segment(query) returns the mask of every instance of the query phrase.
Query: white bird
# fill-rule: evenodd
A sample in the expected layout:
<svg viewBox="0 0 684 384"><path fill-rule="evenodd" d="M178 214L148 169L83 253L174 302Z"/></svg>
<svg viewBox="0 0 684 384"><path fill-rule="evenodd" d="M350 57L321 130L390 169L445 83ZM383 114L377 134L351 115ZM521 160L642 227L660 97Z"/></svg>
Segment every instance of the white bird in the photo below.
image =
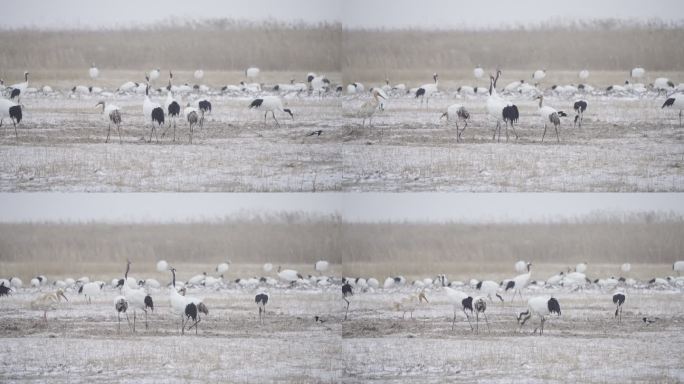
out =
<svg viewBox="0 0 684 384"><path fill-rule="evenodd" d="M621 271L625 273L626 273L630 272L631 268L631 264L629 263L625 263L621 265Z"/></svg>
<svg viewBox="0 0 684 384"><path fill-rule="evenodd" d="M453 306L453 311L452 332L455 326L456 314L458 310L462 311L466 317L472 330L474 330L471 323L470 318L466 310L468 310L473 314L472 301L472 297L461 291L456 290L449 287L444 287L449 303Z"/></svg>
<svg viewBox="0 0 684 384"><path fill-rule="evenodd" d="M44 319L47 324L47 311L56 309L62 298L66 301L68 301L68 299L65 295L63 290L60 288L54 292L45 294L34 300L29 304L32 309L44 310Z"/></svg>
<svg viewBox="0 0 684 384"><path fill-rule="evenodd" d="M615 315L613 316L617 319L618 323L621 323L622 311L622 307L626 299L626 295L622 292L618 292L614 294L612 298L613 302L616 306Z"/></svg>
<svg viewBox="0 0 684 384"><path fill-rule="evenodd" d="M267 273L272 271L273 267L274 266L270 263L266 263L262 266L262 270Z"/></svg>
<svg viewBox="0 0 684 384"><path fill-rule="evenodd" d="M139 84L135 82L129 81L124 83L118 88L119 93L120 92L131 92L138 88Z"/></svg>
<svg viewBox="0 0 684 384"><path fill-rule="evenodd" d="M164 110L169 118L169 128L172 122L173 123L174 131L174 136L173 140L175 143L176 137L176 121L180 115L180 104L175 100L173 96L173 92L169 89L171 84L171 80L169 78L169 87L167 87L167 96L164 103Z"/></svg>
<svg viewBox="0 0 684 384"><path fill-rule="evenodd" d="M275 111L284 112L289 114L294 121L294 115L290 108L284 108L280 97L276 96L264 96L264 97L255 99L249 104L249 109L254 109L264 111L264 124L266 124L266 119L268 112L271 112L277 126L280 127L279 123L275 116Z"/></svg>
<svg viewBox="0 0 684 384"><path fill-rule="evenodd" d="M551 107L547 106L543 106L543 95L540 95L534 98L539 100L539 105L538 112L543 122L544 126L544 132L541 140L542 144L547 130L547 122L553 123L557 137L557 142L560 142L559 133L560 117L567 116L563 111L558 111Z"/></svg>
<svg viewBox="0 0 684 384"><path fill-rule="evenodd" d="M479 66L477 66L473 71L475 78L479 79L483 77L484 73L485 73L483 68Z"/></svg>
<svg viewBox="0 0 684 384"><path fill-rule="evenodd" d="M517 139L518 137L513 124L519 119L519 112L517 106L499 96L496 90L496 83L502 71L497 70L496 78L490 75L490 81L489 96L486 102L486 108L488 115L496 120L496 126L494 133L493 140L495 139L498 131L500 142L501 125L502 121L506 126L506 138L508 142L508 125L510 125Z"/></svg>
<svg viewBox="0 0 684 384"><path fill-rule="evenodd" d="M228 262L219 263L215 269L217 273L222 274L226 273L229 270L231 262L230 261L226 261Z"/></svg>
<svg viewBox="0 0 684 384"><path fill-rule="evenodd" d="M282 269L279 265L277 272L279 279L292 285L297 281L304 278L296 271L291 269Z"/></svg>
<svg viewBox="0 0 684 384"><path fill-rule="evenodd" d="M196 275L190 278L187 283L189 285L203 285L205 280L207 276L206 272L201 273L203 274Z"/></svg>
<svg viewBox="0 0 684 384"><path fill-rule="evenodd" d="M105 101L101 101L96 104L95 108L102 107L102 112L107 118L109 123L108 126L107 137L105 143L107 143L110 136L111 124L115 125L120 138L120 143L122 143L120 128L121 120L121 113L119 107L115 105L111 104L105 105Z"/></svg>
<svg viewBox="0 0 684 384"><path fill-rule="evenodd" d="M587 264L585 263L578 263L575 268L575 271L581 273L586 273L587 268Z"/></svg>
<svg viewBox="0 0 684 384"><path fill-rule="evenodd" d="M572 287L583 287L587 282L585 274L578 272L570 272L565 275L562 281L562 285L568 285Z"/></svg>
<svg viewBox="0 0 684 384"><path fill-rule="evenodd" d="M677 261L673 263L673 271L677 272L678 276L682 273L680 272L684 272L684 261Z"/></svg>
<svg viewBox="0 0 684 384"><path fill-rule="evenodd" d="M438 74L434 72L433 77L434 83L426 84L423 85L416 90L415 95L416 98L421 98L421 108L425 100L426 109L429 109L429 98L435 93L439 91L438 84Z"/></svg>
<svg viewBox="0 0 684 384"><path fill-rule="evenodd" d="M546 70L544 69L539 69L534 72L531 78L537 82L538 82L542 81L546 76Z"/></svg>
<svg viewBox="0 0 684 384"><path fill-rule="evenodd" d="M2 125L4 119L9 118L12 122L14 126L16 139L18 139L18 135L17 126L21 121L23 116L22 110L22 106L8 99L0 98L0 128Z"/></svg>
<svg viewBox="0 0 684 384"><path fill-rule="evenodd" d="M521 85L525 83L524 80L518 80L520 81L515 81L508 84L504 87L504 92L512 93L516 91L520 88Z"/></svg>
<svg viewBox="0 0 684 384"><path fill-rule="evenodd" d="M175 275L176 269L170 266L169 269L172 273L172 287L170 287L170 293L169 298L172 310L174 312L181 315L181 331L184 335L186 319L192 319L194 322L188 329L195 327L197 335L198 329L198 325L201 320L199 313L203 313L208 316L208 309L201 299L185 296L186 290L185 286L181 289L182 295L176 290L176 277Z"/></svg>
<svg viewBox="0 0 684 384"><path fill-rule="evenodd" d="M329 266L329 265L328 261L320 260L321 261L317 261L314 266L315 271L319 272L319 275L328 270Z"/></svg>
<svg viewBox="0 0 684 384"><path fill-rule="evenodd" d="M662 91L666 94L670 91L674 90L675 86L673 82L667 78L661 77L660 78L656 78L653 83L653 87L658 93L659 95Z"/></svg>
<svg viewBox="0 0 684 384"><path fill-rule="evenodd" d="M378 280L374 278L368 278L367 281L368 286L371 288L375 289L379 288L380 285Z"/></svg>
<svg viewBox="0 0 684 384"><path fill-rule="evenodd" d="M634 68L630 71L630 77L635 78L640 78L644 77L645 73L646 72L644 68L638 67Z"/></svg>
<svg viewBox="0 0 684 384"><path fill-rule="evenodd" d="M550 286L554 286L560 284L563 280L565 276L563 271L558 274L554 275L550 277L546 280L546 285Z"/></svg>
<svg viewBox="0 0 684 384"><path fill-rule="evenodd" d="M117 310L118 324L118 332L120 332L120 322L121 324L120 315L122 313L124 313L130 328L130 323L127 312L128 308L128 302L124 296L117 296L114 301L116 312Z"/></svg>
<svg viewBox="0 0 684 384"><path fill-rule="evenodd" d="M402 312L402 319L405 318L405 313L409 312L412 320L412 316L418 305L422 304L422 302L429 303L427 298L423 288L423 290L417 293L402 297L399 299L394 301L393 306L396 311Z"/></svg>
<svg viewBox="0 0 684 384"><path fill-rule="evenodd" d="M168 264L165 260L161 260L157 262L156 266L156 270L159 272L164 272L168 270Z"/></svg>
<svg viewBox="0 0 684 384"><path fill-rule="evenodd" d="M245 70L245 76L248 78L253 79L259 76L260 71L259 68L255 67L250 67Z"/></svg>
<svg viewBox="0 0 684 384"><path fill-rule="evenodd" d="M97 67L96 68L95 63L92 63L90 68L89 69L89 75L92 79L96 79L99 75L99 71Z"/></svg>
<svg viewBox="0 0 684 384"><path fill-rule="evenodd" d="M199 69L194 72L194 78L198 80L200 80L202 79L204 75L204 71L200 69Z"/></svg>
<svg viewBox="0 0 684 384"><path fill-rule="evenodd" d="M589 72L587 69L584 69L579 72L578 77L583 80L586 80L589 76L590 73Z"/></svg>
<svg viewBox="0 0 684 384"><path fill-rule="evenodd" d="M505 302L503 298L499 293L500 289L500 285L494 281L488 280L484 280L486 281L481 281L476 284L476 289L480 290L484 294L486 294L489 299L493 302L493 296L496 296L501 302Z"/></svg>
<svg viewBox="0 0 684 384"><path fill-rule="evenodd" d="M661 108L662 110L666 107L679 110L679 126L682 127L682 115L684 108L684 94L679 93L671 96L665 101Z"/></svg>
<svg viewBox="0 0 684 384"><path fill-rule="evenodd" d="M151 80L153 81L159 78L160 76L160 69L154 69L150 71L149 76L149 80Z"/></svg>
<svg viewBox="0 0 684 384"><path fill-rule="evenodd" d="M532 315L536 315L540 317L540 335L543 335L544 325L546 320L546 316L555 313L559 316L561 315L561 311L559 303L555 298L548 296L536 296L538 297L533 297L528 300L528 307L527 311L520 313L517 318L520 325L520 330L521 330L526 321L530 319ZM536 327L534 331L536 333L537 329Z"/></svg>
<svg viewBox="0 0 684 384"><path fill-rule="evenodd" d="M9 286L10 286L17 289L22 288L23 284L22 280L20 278L16 277L12 277L9 281Z"/></svg>
<svg viewBox="0 0 684 384"><path fill-rule="evenodd" d="M515 298L516 293L520 295L522 301L522 291L529 283L531 276L531 269L532 263L526 263L527 273L522 274L515 277L506 284L505 292L509 290L509 289L513 289L514 291L511 301Z"/></svg>
<svg viewBox="0 0 684 384"><path fill-rule="evenodd" d="M101 294L104 283L99 282L95 281L96 282L90 282L85 284L80 287L78 293L80 294L82 293L89 304L91 303L93 298Z"/></svg>
<svg viewBox="0 0 684 384"><path fill-rule="evenodd" d="M524 273L527 272L528 269L527 264L529 263L525 262L527 261L521 260L517 262L516 262L514 266L516 272L520 273Z"/></svg>
<svg viewBox="0 0 684 384"><path fill-rule="evenodd" d="M255 297L255 302L258 308L259 312L259 321L263 324L264 318L265 320L266 310L266 304L267 304L269 300L269 296L268 292L259 292Z"/></svg>
<svg viewBox="0 0 684 384"><path fill-rule="evenodd" d="M440 119L446 117L446 122L454 121L456 125L457 137L457 142L459 142L462 134L467 127L468 121L470 117L470 114L464 106L460 104L453 104L448 106L446 111L440 116ZM458 120L463 121L464 125L463 129L459 132Z"/></svg>
<svg viewBox="0 0 684 384"><path fill-rule="evenodd" d="M28 78L29 76L29 72L24 72L25 81L21 83L14 84L8 87L11 91L10 95L10 99L14 99L19 97L21 93L27 90L29 82Z"/></svg>
<svg viewBox="0 0 684 384"><path fill-rule="evenodd" d="M381 105L380 98L386 99L386 95L381 90L374 88L371 93L372 98L364 103L358 108L357 113L357 117L362 118L362 128L365 124L365 120L368 119L369 121L369 126L372 126L372 117L378 109L379 106Z"/></svg>
<svg viewBox="0 0 684 384"><path fill-rule="evenodd" d="M159 141L158 137L155 130L155 123L161 128L164 123L164 111L159 104L151 101L149 97L149 78L146 78L147 81L145 89L145 97L143 103L143 116L146 121L151 122L152 126L150 134L150 138L147 142L151 142L152 137L152 133L155 133L156 140Z"/></svg>

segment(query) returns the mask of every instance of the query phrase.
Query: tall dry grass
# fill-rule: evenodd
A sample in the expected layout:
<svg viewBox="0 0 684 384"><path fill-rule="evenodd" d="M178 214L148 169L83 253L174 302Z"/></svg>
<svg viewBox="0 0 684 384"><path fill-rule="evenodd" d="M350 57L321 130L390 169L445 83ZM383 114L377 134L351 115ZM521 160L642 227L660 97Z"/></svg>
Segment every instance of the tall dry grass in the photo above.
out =
<svg viewBox="0 0 684 384"><path fill-rule="evenodd" d="M255 65L264 70L295 70L336 71L340 65L341 23L303 24L288 24L269 22L256 24L223 19L195 22L158 24L153 26L118 29L88 30L0 30L0 68L38 70L88 68L93 61L102 68L112 69L169 68L175 69L240 70Z"/></svg>
<svg viewBox="0 0 684 384"><path fill-rule="evenodd" d="M619 24L609 21L600 21L581 25L548 26L532 29L519 28L508 30L443 30L431 31L411 29L403 30L345 30L343 34L343 60L342 69L346 79L365 79L369 71L376 77L386 75L392 78L400 78L401 72L416 70L429 71L441 71L466 68L470 70L478 64L490 69L499 66L506 69L529 69L546 68L552 70L578 70L584 68L595 70L628 70L638 65L653 71L677 71L684 68L684 50L678 48L684 40L684 28L658 24L641 25Z"/></svg>

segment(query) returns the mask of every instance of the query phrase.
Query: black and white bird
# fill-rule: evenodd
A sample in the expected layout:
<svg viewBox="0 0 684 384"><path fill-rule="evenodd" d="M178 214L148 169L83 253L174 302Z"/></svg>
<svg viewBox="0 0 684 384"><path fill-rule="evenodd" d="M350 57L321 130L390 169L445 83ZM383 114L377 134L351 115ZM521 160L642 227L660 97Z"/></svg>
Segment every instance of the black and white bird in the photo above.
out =
<svg viewBox="0 0 684 384"><path fill-rule="evenodd" d="M169 298L172 310L172 311L181 316L181 333L184 334L186 324L186 320L191 320L195 322L187 328L188 330L195 326L196 334L198 333L198 325L201 320L200 313L208 315L208 308L201 299L185 296L186 290L185 286L181 289L182 295L176 290L176 269L170 266L168 267L172 274L172 287L170 287L170 293Z"/></svg>
<svg viewBox="0 0 684 384"><path fill-rule="evenodd" d="M344 320L347 320L347 318L350 302L350 297L353 296L353 289L351 285L347 282L342 286L342 293L343 299L346 303L346 307L345 316Z"/></svg>
<svg viewBox="0 0 684 384"><path fill-rule="evenodd" d="M188 103L188 106L184 109L183 113L189 125L190 135L189 133L190 144L192 144L193 137L194 131L194 127L199 124L200 120L199 114L197 108L191 107Z"/></svg>
<svg viewBox="0 0 684 384"><path fill-rule="evenodd" d="M496 296L501 302L505 302L503 298L499 293L500 285L494 281L488 280L483 281L479 281L476 285L476 289L480 290L482 293L487 295L491 302L493 302L493 296Z"/></svg>
<svg viewBox="0 0 684 384"><path fill-rule="evenodd" d="M25 91L28 87L29 81L29 72L24 72L25 81L20 83L14 84L8 87L11 90L10 97L11 100L17 99L20 97L21 93Z"/></svg>
<svg viewBox="0 0 684 384"><path fill-rule="evenodd" d="M11 100L0 98L0 127L2 127L3 121L4 119L9 118L12 122L14 126L15 132L15 136L18 140L18 135L17 126L21 121L23 116L22 109L21 105L16 103Z"/></svg>
<svg viewBox="0 0 684 384"><path fill-rule="evenodd" d="M198 107L200 115L200 119L199 124L202 129L204 121L205 117L205 114L211 114L212 110L212 105L210 101L206 99L203 99L198 101Z"/></svg>
<svg viewBox="0 0 684 384"><path fill-rule="evenodd" d="M561 314L561 309L559 303L555 298L548 296L536 296L538 297L533 297L528 300L528 308L525 312L521 312L517 318L521 330L525 323L534 315L540 316L540 328L535 328L534 333L536 333L537 329L540 329L540 335L542 335L544 330L544 325L547 316L556 313L559 317Z"/></svg>
<svg viewBox="0 0 684 384"><path fill-rule="evenodd" d="M264 96L264 97L255 99L249 104L249 109L253 109L257 110L264 111L264 124L266 124L266 120L268 112L271 112L277 126L280 127L280 125L275 115L276 111L288 113L294 121L294 115L291 109L287 108L283 108L283 104L279 96Z"/></svg>
<svg viewBox="0 0 684 384"><path fill-rule="evenodd" d="M447 125L451 121L455 122L457 134L457 142L459 142L463 133L467 127L468 121L470 117L470 114L464 106L460 104L453 104L448 106L446 111L440 116L440 119L446 117ZM459 127L458 123L460 119L464 124L463 130L459 131Z"/></svg>
<svg viewBox="0 0 684 384"><path fill-rule="evenodd" d="M115 125L120 138L120 143L122 143L122 139L120 130L121 118L121 112L119 107L115 105L111 104L106 105L104 101L101 101L96 104L95 108L102 107L102 114L105 115L108 120L108 126L107 137L105 143L107 143L109 139L110 135L111 125L113 124Z"/></svg>
<svg viewBox="0 0 684 384"><path fill-rule="evenodd" d="M574 119L574 126L575 126L579 125L580 129L582 127L583 119L583 115L586 110L588 106L588 104L586 100L578 100L573 103L573 108L576 113L576 115Z"/></svg>
<svg viewBox="0 0 684 384"><path fill-rule="evenodd" d="M128 308L128 302L124 296L119 296L115 298L115 308L117 312L118 320L118 330L120 333L120 325L121 321L120 317L121 313L124 313L130 328L130 320L129 320L127 312Z"/></svg>
<svg viewBox="0 0 684 384"><path fill-rule="evenodd" d="M453 306L452 332L455 326L456 314L458 311L462 311L468 321L472 331L479 332L479 314L483 313L488 329L490 328L485 314L486 308L486 303L483 297L474 298L461 291L448 287L444 287L449 303ZM476 314L476 327L473 327L470 318L474 314Z"/></svg>
<svg viewBox="0 0 684 384"><path fill-rule="evenodd" d="M666 94L671 91L675 90L675 84L670 80L668 78L660 77L661 78L656 78L653 83L653 88L658 92L659 96L661 92Z"/></svg>
<svg viewBox="0 0 684 384"><path fill-rule="evenodd" d="M269 299L269 294L266 292L259 292L255 297L255 302L258 308L259 312L259 321L263 324L264 319L266 314L266 304L268 303Z"/></svg>
<svg viewBox="0 0 684 384"><path fill-rule="evenodd" d="M624 293L621 292L615 293L612 298L613 302L616 306L615 315L613 316L617 319L618 323L621 323L622 313L622 307L625 301L626 297Z"/></svg>
<svg viewBox="0 0 684 384"><path fill-rule="evenodd" d="M427 109L429 109L429 99L434 93L438 92L438 74L434 72L433 77L434 83L425 84L418 88L415 93L415 98L421 98L421 108L424 101Z"/></svg>
<svg viewBox="0 0 684 384"><path fill-rule="evenodd" d="M527 262L526 265L527 269L527 273L521 274L508 281L506 284L505 292L512 288L514 291L511 301L513 301L516 294L519 294L522 301L522 290L529 284L531 276L531 269L532 263Z"/></svg>
<svg viewBox="0 0 684 384"><path fill-rule="evenodd" d="M175 143L176 137L176 121L180 116L181 111L180 108L180 104L175 100L173 96L173 92L169 89L167 90L167 96L164 103L164 110L166 111L169 118L169 128L173 122L174 137L173 140ZM170 88L171 84L171 79L169 79L169 88Z"/></svg>
<svg viewBox="0 0 684 384"><path fill-rule="evenodd" d="M151 296L142 288L136 288L130 287L128 283L122 285L122 293L128 302L129 306L133 309L134 318L133 325L133 332L135 332L136 318L136 310L141 310L145 315L145 327L148 328L148 310L154 311L154 304ZM127 259L127 265L124 277L124 281L128 281L128 273L130 270L131 261Z"/></svg>
<svg viewBox="0 0 684 384"><path fill-rule="evenodd" d="M156 131L155 125L161 129L164 123L165 118L164 111L161 106L157 103L151 101L149 97L149 77L145 77L147 81L145 91L145 97L143 103L143 113L145 121L151 122L152 126L150 134L150 138L147 142L151 142L153 132L156 138L157 142L159 141Z"/></svg>
<svg viewBox="0 0 684 384"><path fill-rule="evenodd" d="M492 118L496 120L496 126L494 131L493 140L496 139L498 133L500 142L501 124L505 123L506 138L508 142L508 125L510 125L517 140L518 136L514 127L514 123L518 121L519 113L517 106L499 96L496 90L496 84L498 79L501 74L501 70L497 70L496 77L490 75L490 80L489 95L486 102L486 110L488 115Z"/></svg>
<svg viewBox="0 0 684 384"><path fill-rule="evenodd" d="M661 109L663 109L666 107L679 110L679 126L682 127L682 115L684 108L684 94L678 93L679 94L674 94L667 99L662 106Z"/></svg>
<svg viewBox="0 0 684 384"><path fill-rule="evenodd" d="M559 133L560 117L568 116L562 111L558 111L551 107L547 106L543 106L543 95L540 95L535 98L539 100L539 105L538 112L544 124L544 131L541 142L543 143L544 138L547 130L547 123L552 123L555 129L557 137L557 142L560 142Z"/></svg>
<svg viewBox="0 0 684 384"><path fill-rule="evenodd" d="M0 297L5 296L9 296L12 290L9 286L6 286L4 280L1 284L0 282Z"/></svg>

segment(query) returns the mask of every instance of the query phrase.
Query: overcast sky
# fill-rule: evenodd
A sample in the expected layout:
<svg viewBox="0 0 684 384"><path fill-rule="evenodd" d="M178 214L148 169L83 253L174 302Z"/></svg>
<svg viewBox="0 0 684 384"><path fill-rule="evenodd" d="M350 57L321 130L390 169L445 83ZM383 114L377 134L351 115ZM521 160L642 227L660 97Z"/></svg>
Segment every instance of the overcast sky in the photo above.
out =
<svg viewBox="0 0 684 384"><path fill-rule="evenodd" d="M342 20L349 27L404 27L408 26L427 27L474 27L537 23L552 19L590 19L594 18L645 19L658 18L668 21L684 21L684 1L680 0L504 0L495 1L473 0L263 0L256 1L214 0L180 0L150 1L128 0L107 1L85 0L0 0L2 12L0 25L4 27L24 27L29 26L59 28L109 26L136 23L149 23L170 18L230 18L256 20L273 19L285 21L301 20L312 22Z"/></svg>
<svg viewBox="0 0 684 384"><path fill-rule="evenodd" d="M598 212L617 214L641 212L671 212L684 216L684 194L543 194L507 193L503 194L439 193L381 193L253 194L180 194L136 193L132 194L32 193L13 194L1 193L0 198L0 222L57 221L155 222L216 220L247 213L306 212L316 214L340 213L347 221L429 221L438 222L451 221L481 223L486 222L512 222L549 221L578 218Z"/></svg>

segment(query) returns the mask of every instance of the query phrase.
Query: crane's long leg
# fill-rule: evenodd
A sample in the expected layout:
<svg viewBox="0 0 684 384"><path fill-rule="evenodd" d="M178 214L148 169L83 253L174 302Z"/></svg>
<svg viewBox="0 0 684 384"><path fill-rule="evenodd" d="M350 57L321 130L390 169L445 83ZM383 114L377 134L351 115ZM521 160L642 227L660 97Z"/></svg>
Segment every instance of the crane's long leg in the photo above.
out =
<svg viewBox="0 0 684 384"><path fill-rule="evenodd" d="M519 136L517 134L516 130L515 130L513 121L511 121L510 124L514 134L516 138L517 141L519 138Z"/></svg>
<svg viewBox="0 0 684 384"><path fill-rule="evenodd" d="M18 141L18 134L16 124L16 122L13 118L13 123L15 131L15 137Z"/></svg>
<svg viewBox="0 0 684 384"><path fill-rule="evenodd" d="M136 312L134 309L134 317L133 328L133 332L135 332L136 316Z"/></svg>
<svg viewBox="0 0 684 384"><path fill-rule="evenodd" d="M345 297L343 298L346 303L347 303L346 308L345 316L344 320L347 320L347 316L350 302L346 299L347 298Z"/></svg>
<svg viewBox="0 0 684 384"><path fill-rule="evenodd" d="M471 328L471 332L472 331L475 329L472 326L472 324L468 315L464 307L463 312L465 315L468 321Z"/></svg>
<svg viewBox="0 0 684 384"><path fill-rule="evenodd" d="M145 315L145 328L148 329L148 315L147 310L144 311Z"/></svg>
<svg viewBox="0 0 684 384"><path fill-rule="evenodd" d="M452 324L452 330L453 332L454 328L456 317L456 312L454 309L454 314Z"/></svg>
<svg viewBox="0 0 684 384"><path fill-rule="evenodd" d="M272 115L275 121L277 126L278 126L279 129L280 127L280 125L277 119L276 119L274 111L272 111Z"/></svg>
<svg viewBox="0 0 684 384"><path fill-rule="evenodd" d="M107 135L105 143L109 143L108 142L110 136L111 122L108 124L108 128Z"/></svg>
<svg viewBox="0 0 684 384"><path fill-rule="evenodd" d="M190 124L190 144L192 144L193 134L193 124Z"/></svg>
<svg viewBox="0 0 684 384"><path fill-rule="evenodd" d="M118 333L120 333L120 322L121 324L120 316L120 312L117 312L118 318Z"/></svg>
<svg viewBox="0 0 684 384"><path fill-rule="evenodd" d="M546 133L547 127L546 123L545 125L544 123L544 130L541 142L543 143L544 138Z"/></svg>
<svg viewBox="0 0 684 384"><path fill-rule="evenodd" d="M267 115L268 111L266 111L264 115L264 125L266 125Z"/></svg>
<svg viewBox="0 0 684 384"><path fill-rule="evenodd" d="M557 141L559 144L560 140L559 135L558 125L554 124L555 130L557 137Z"/></svg>
<svg viewBox="0 0 684 384"><path fill-rule="evenodd" d="M175 142L176 140L176 121L174 117L173 121L174 135L173 141Z"/></svg>
<svg viewBox="0 0 684 384"><path fill-rule="evenodd" d="M497 120L497 125L495 127L493 136L492 140L495 140L496 138L496 136L498 125L499 124Z"/></svg>
<svg viewBox="0 0 684 384"><path fill-rule="evenodd" d="M467 121L465 121L464 126L460 133L458 135L458 140L460 141L462 133L466 130L467 126ZM458 130L458 127L457 128Z"/></svg>
<svg viewBox="0 0 684 384"><path fill-rule="evenodd" d="M119 124L115 125L117 126L117 131L120 138L120 144L122 144L122 138L120 130L120 126Z"/></svg>
<svg viewBox="0 0 684 384"><path fill-rule="evenodd" d="M480 312L476 311L476 333L480 334L479 333L479 313Z"/></svg>
<svg viewBox="0 0 684 384"><path fill-rule="evenodd" d="M490 331L491 333L490 328L486 314L487 313L483 313L483 315L485 319L487 327L488 333L490 333Z"/></svg>

